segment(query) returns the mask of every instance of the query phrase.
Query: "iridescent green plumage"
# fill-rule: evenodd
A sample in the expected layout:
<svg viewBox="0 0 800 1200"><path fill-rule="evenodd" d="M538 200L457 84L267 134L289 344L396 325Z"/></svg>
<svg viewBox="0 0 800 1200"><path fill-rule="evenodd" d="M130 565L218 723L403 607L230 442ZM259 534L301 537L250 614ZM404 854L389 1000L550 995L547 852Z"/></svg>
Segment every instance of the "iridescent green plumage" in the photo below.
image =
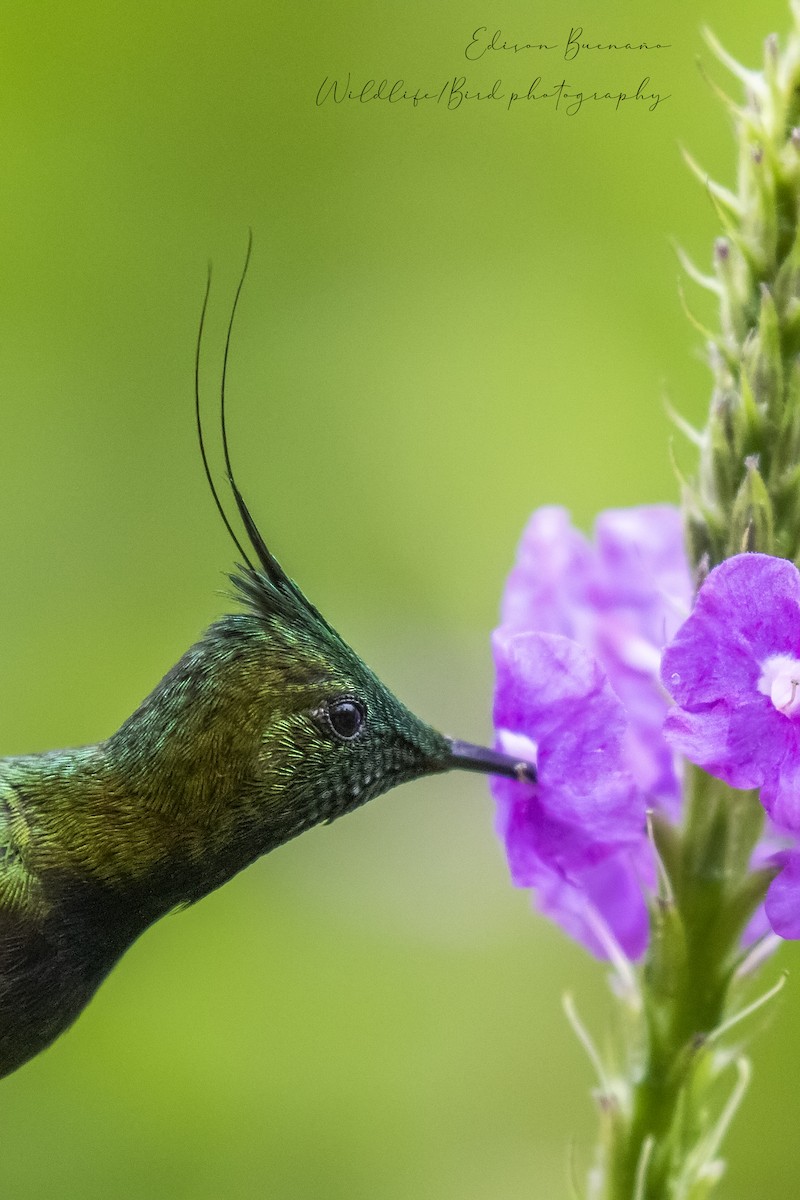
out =
<svg viewBox="0 0 800 1200"><path fill-rule="evenodd" d="M126 948L162 914L203 897L261 855L320 822L328 822L407 779L457 767L533 778L534 768L490 751L449 740L415 717L382 684L289 579L265 545L233 479L225 434L223 371L223 442L230 486L258 564L254 567L230 526L209 471L198 413L202 456L217 505L247 564L232 577L244 609L219 620L191 647L129 719L105 742L82 748L0 760L0 1075L8 1073L44 1048L73 1021Z"/></svg>

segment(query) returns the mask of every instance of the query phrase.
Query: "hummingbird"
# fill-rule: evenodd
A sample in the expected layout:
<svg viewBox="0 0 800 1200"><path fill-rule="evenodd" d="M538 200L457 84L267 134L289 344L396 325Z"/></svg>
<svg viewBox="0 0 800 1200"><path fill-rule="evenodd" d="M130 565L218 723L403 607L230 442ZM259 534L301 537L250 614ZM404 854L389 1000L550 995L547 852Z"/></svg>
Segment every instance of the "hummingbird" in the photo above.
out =
<svg viewBox="0 0 800 1200"><path fill-rule="evenodd" d="M73 1023L126 949L161 916L201 899L261 856L316 825L330 822L405 781L458 768L536 782L536 765L442 735L407 709L365 664L286 573L267 546L234 479L224 413L226 376L234 320L250 256L252 236L228 322L222 367L219 405L226 483L245 535L237 535L211 471L201 416L199 363L212 276L209 269L195 352L195 416L202 463L215 505L241 559L230 576L237 603L193 644L114 734L92 745L0 759L0 1076L5 1076L42 1051Z"/></svg>

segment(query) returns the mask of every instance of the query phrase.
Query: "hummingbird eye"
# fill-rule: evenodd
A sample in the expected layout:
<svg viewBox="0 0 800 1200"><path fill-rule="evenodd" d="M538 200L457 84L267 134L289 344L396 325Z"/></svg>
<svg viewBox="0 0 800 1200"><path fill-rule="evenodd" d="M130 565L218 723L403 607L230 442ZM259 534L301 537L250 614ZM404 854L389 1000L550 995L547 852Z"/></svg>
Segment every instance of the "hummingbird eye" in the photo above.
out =
<svg viewBox="0 0 800 1200"><path fill-rule="evenodd" d="M366 719L366 710L361 702L348 697L329 702L327 709L327 715L330 726L337 737L343 740L351 740L358 736L363 729Z"/></svg>

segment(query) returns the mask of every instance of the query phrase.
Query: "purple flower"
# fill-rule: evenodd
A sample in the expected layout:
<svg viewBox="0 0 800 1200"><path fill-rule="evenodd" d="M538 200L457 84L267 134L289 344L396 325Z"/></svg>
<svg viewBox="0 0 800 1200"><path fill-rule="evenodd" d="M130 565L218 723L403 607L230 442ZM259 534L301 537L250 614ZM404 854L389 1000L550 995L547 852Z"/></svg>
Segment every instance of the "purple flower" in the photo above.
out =
<svg viewBox="0 0 800 1200"><path fill-rule="evenodd" d="M760 797L777 834L800 835L800 575L793 563L766 555L747 553L728 559L710 573L699 594L695 608L664 654L661 679L677 703L665 721L665 734L672 746L692 761L737 789L760 788ZM783 868L769 888L765 913L776 932L785 937L800 937L800 853L790 848L774 855L773 862Z"/></svg>
<svg viewBox="0 0 800 1200"><path fill-rule="evenodd" d="M800 833L800 574L790 561L760 554L743 554L726 560L707 577L693 611L663 656L662 681L678 705L669 712L664 730L671 744L692 761L736 788L760 788L762 803L779 828Z"/></svg>
<svg viewBox="0 0 800 1200"><path fill-rule="evenodd" d="M494 716L500 744L511 753L537 753L539 778L535 787L497 778L492 784L498 807L498 829L504 841L514 883L535 889L540 908L596 954L609 957L614 940L628 958L637 958L647 945L648 921L643 889L655 880L652 852L646 837L646 808L657 805L672 813L678 809L679 786L672 753L661 732L667 704L659 678L661 649L688 611L691 591L678 511L668 506L609 511L597 518L594 545L572 527L566 510L549 506L534 513L525 532L503 598L502 623L493 640L497 675Z"/></svg>
<svg viewBox="0 0 800 1200"><path fill-rule="evenodd" d="M558 633L576 640L594 653L628 712L629 765L639 786L647 793L650 802L675 813L680 795L673 755L660 733L667 707L659 676L661 650L690 609L691 583L682 540L681 522L678 510L664 505L625 510L610 510L597 517L594 546L571 526L566 510L549 506L534 513L523 535L516 564L509 577L502 605L502 628Z"/></svg>
<svg viewBox="0 0 800 1200"><path fill-rule="evenodd" d="M540 907L596 954L607 957L612 937L629 958L639 957L647 942L647 914L641 883L653 874L645 835L645 802L626 764L625 736L627 728L626 712L594 657L563 635L514 632L501 628L494 636L493 647L498 676L494 716L500 746L509 752L535 753L539 778L535 786L496 777L491 784L497 803L497 829L505 843L513 880L519 886L536 888Z"/></svg>
<svg viewBox="0 0 800 1200"><path fill-rule="evenodd" d="M743 939L746 945L770 926L784 937L800 938L800 572L788 561L754 553L730 558L709 575L688 618L691 590L677 510L657 507L603 513L597 520L594 545L572 528L565 510L545 507L531 517L504 595L501 626L493 638L496 669L495 722L501 747L538 760L539 780L534 786L496 778L497 820L515 883L535 890L540 907L598 956L613 956L614 944L632 959L647 945L648 922L643 890L654 883L653 855L645 833L645 809L656 806L677 817L680 791L674 756L678 752L735 788L758 788L769 819L767 832L753 853L753 869L770 864L778 869L764 905L753 915ZM668 712L665 687L677 703Z"/></svg>

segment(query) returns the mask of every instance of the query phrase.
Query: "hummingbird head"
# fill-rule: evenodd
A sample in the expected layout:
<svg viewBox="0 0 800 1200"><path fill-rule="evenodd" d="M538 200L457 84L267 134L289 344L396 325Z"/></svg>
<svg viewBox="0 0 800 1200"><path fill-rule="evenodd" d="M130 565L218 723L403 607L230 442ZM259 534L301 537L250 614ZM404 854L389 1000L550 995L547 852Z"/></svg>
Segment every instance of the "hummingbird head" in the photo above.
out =
<svg viewBox="0 0 800 1200"><path fill-rule="evenodd" d="M472 746L446 737L413 714L362 661L275 562L259 538L259 568L244 566L231 577L247 613L224 619L217 631L227 629L234 645L239 631L244 635L235 671L239 688L245 679L246 705L258 741L253 773L264 782L267 801L265 834L274 845L319 822L329 822L404 781L456 768L500 773L532 781L536 768L488 749Z"/></svg>
<svg viewBox="0 0 800 1200"><path fill-rule="evenodd" d="M250 745L257 743L253 773L267 782L268 834L273 846L318 822L331 820L400 783L422 775L458 768L536 781L536 766L485 748L454 740L437 732L410 712L363 662L287 574L267 546L235 481L229 450L225 414L225 383L232 328L250 256L251 240L232 308L225 345L220 392L221 437L227 484L246 535L247 549L233 528L210 470L200 412L199 364L203 329L210 288L210 273L200 322L195 373L195 406L198 438L207 480L218 511L243 561L230 577L246 612L224 618L214 629L220 658L230 660L230 677L246 696L241 724L250 729Z"/></svg>

